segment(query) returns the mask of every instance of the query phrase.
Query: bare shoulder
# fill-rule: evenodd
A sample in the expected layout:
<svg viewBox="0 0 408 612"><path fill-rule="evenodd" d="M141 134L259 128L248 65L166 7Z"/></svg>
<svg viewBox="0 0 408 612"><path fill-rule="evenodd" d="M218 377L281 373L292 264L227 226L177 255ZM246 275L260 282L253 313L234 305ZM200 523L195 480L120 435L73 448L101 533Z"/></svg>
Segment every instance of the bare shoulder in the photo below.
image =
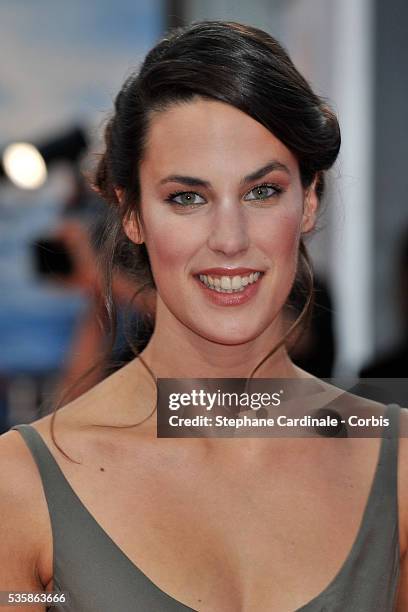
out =
<svg viewBox="0 0 408 612"><path fill-rule="evenodd" d="M0 590L7 590L8 588L39 589L43 586L39 562L45 543L49 542L50 536L49 524L47 520L47 510L39 474L30 452L18 431L10 431L0 436L0 538L1 542L0 553Z"/></svg>
<svg viewBox="0 0 408 612"><path fill-rule="evenodd" d="M39 590L48 584L52 571L52 534L49 514L41 477L35 461L21 433L14 429L0 436L0 590L11 588L24 590ZM129 364L80 397L58 410L54 421L56 438L74 462L70 461L57 451L51 431L52 413L29 424L39 433L68 478L77 478L76 483L80 485L80 477L75 459L84 457L91 462L100 454L113 460L121 451L114 429L93 427L96 425L130 425L138 420L150 407L154 388L152 383L140 376L137 369Z"/></svg>
<svg viewBox="0 0 408 612"><path fill-rule="evenodd" d="M24 509L24 503L29 500L33 502L32 495L39 488L35 485L40 484L38 471L28 448L21 436L17 431L12 430L0 436L0 500L2 512L7 515L6 509L19 510L20 507Z"/></svg>
<svg viewBox="0 0 408 612"><path fill-rule="evenodd" d="M135 417L141 417L148 413L156 394L155 384L138 360L134 360L106 378L82 395L57 411L68 427L84 427L92 423L117 425L135 421ZM45 422L51 417L47 417L36 423Z"/></svg>
<svg viewBox="0 0 408 612"><path fill-rule="evenodd" d="M64 406L31 424L40 434L64 472L71 474L74 467L64 455L65 450L72 459L93 461L99 452L105 454L113 451L118 444L118 434L122 429L143 421L155 409L155 388L154 383L137 363L131 362L105 379L82 395ZM133 437L144 434L152 424L147 421L142 427L133 430ZM125 436L121 436L121 445Z"/></svg>
<svg viewBox="0 0 408 612"><path fill-rule="evenodd" d="M398 480L399 502L399 514L401 541L401 550L404 555L408 552L408 408L401 408L399 415L399 442L398 465Z"/></svg>

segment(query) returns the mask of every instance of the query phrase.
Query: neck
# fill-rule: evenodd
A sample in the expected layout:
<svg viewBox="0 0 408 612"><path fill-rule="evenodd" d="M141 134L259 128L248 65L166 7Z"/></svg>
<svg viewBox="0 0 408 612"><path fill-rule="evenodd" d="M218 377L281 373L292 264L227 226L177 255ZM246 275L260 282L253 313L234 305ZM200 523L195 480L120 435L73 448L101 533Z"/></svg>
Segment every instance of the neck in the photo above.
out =
<svg viewBox="0 0 408 612"><path fill-rule="evenodd" d="M141 355L156 377L163 378L247 378L255 368L270 352L282 338L284 334L284 329L281 321L276 321L273 326L258 337L244 344L232 345L217 344L202 337L177 321L173 325L161 324L160 319L156 321L155 330L148 345ZM301 376L300 371L291 361L285 346L281 346L254 373L254 378L297 378Z"/></svg>

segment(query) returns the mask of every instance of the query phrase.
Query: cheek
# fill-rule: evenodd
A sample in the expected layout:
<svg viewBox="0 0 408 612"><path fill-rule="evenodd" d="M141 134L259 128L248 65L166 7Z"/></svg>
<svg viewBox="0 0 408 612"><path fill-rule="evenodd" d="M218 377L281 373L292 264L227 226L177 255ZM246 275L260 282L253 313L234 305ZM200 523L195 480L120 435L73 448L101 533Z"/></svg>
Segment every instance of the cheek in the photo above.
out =
<svg viewBox="0 0 408 612"><path fill-rule="evenodd" d="M154 274L160 276L160 271L172 269L175 274L180 268L184 269L188 266L197 247L197 235L188 228L186 224L160 220L156 219L149 219L147 225L149 230L145 237L146 246L148 251Z"/></svg>
<svg viewBox="0 0 408 612"><path fill-rule="evenodd" d="M278 215L271 224L265 224L262 230L262 242L264 252L269 254L272 260L282 260L286 261L296 259L298 250L300 234L300 225L301 221L298 214L292 213Z"/></svg>

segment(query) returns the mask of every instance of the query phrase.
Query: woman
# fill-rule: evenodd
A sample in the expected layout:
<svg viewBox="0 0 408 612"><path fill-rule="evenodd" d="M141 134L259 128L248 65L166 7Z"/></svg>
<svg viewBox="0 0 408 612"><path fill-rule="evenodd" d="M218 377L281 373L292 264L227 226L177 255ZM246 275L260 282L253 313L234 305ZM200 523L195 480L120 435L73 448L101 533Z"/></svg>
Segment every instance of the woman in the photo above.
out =
<svg viewBox="0 0 408 612"><path fill-rule="evenodd" d="M338 123L330 109L313 93L277 42L264 32L235 23L203 22L175 32L150 51L139 73L128 79L115 101L115 111L106 129L106 150L99 163L95 186L111 205L112 219L108 231L107 254L119 250L142 283L156 287L157 297L154 333L141 356L57 412L53 430L50 416L4 435L1 440L1 591L61 590L67 593L66 611L155 610L249 611L392 610L397 590L399 553L402 560L398 610L408 610L406 546L408 519L406 444L400 443L399 495L396 486L396 439L315 438L165 439L156 436L156 378L311 378L292 364L287 354L285 308L307 267L302 237L314 227L326 170L335 162L340 142ZM389 412L395 430L399 422L396 412ZM381 415L388 408L374 406Z"/></svg>

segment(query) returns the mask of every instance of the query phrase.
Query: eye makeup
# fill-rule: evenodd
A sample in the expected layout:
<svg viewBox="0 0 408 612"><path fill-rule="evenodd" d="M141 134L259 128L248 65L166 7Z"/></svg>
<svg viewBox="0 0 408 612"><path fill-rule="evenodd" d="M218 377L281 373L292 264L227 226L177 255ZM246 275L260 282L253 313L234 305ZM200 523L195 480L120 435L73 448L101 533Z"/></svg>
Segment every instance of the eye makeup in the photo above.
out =
<svg viewBox="0 0 408 612"><path fill-rule="evenodd" d="M262 183L250 189L243 197L244 201L263 202L275 198L282 194L284 190L281 186L271 183ZM197 192L193 191L187 191L179 190L169 194L165 199L169 204L186 208L187 207L196 207L208 202L205 198ZM255 192L255 197L247 197L254 192ZM203 201L197 201L197 199L201 199Z"/></svg>

